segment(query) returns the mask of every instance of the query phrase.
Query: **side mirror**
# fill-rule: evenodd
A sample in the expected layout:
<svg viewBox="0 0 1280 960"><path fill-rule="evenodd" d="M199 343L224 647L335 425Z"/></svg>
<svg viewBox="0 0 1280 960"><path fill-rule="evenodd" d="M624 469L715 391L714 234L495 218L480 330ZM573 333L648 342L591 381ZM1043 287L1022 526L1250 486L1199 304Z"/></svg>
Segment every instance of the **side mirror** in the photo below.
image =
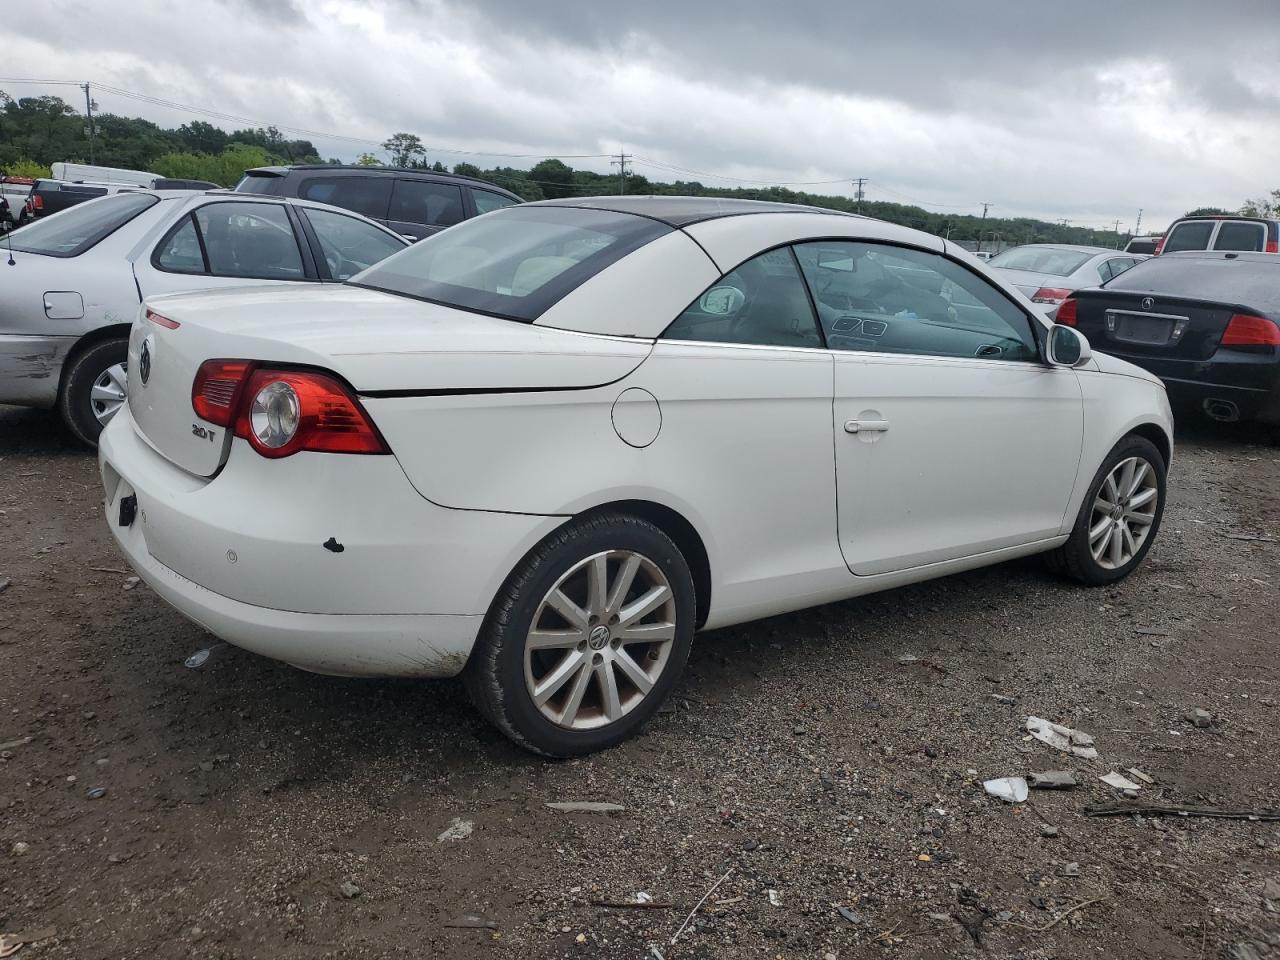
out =
<svg viewBox="0 0 1280 960"><path fill-rule="evenodd" d="M1048 362L1054 366L1070 368L1079 367L1091 358L1091 349L1087 338L1074 327L1056 323L1049 331L1046 348Z"/></svg>

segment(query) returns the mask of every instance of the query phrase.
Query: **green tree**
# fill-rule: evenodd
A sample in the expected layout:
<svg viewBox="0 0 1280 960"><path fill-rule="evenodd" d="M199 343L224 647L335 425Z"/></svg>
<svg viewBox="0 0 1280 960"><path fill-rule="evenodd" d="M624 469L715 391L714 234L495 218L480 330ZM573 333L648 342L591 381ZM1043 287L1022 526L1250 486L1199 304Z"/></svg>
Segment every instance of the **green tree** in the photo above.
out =
<svg viewBox="0 0 1280 960"><path fill-rule="evenodd" d="M536 182L545 198L552 199L571 197L577 194L573 169L558 159L549 158L538 163L529 170L527 179Z"/></svg>
<svg viewBox="0 0 1280 960"><path fill-rule="evenodd" d="M216 155L181 152L169 153L156 158L151 165L153 171L165 177L184 179L206 180L228 188L234 186L248 169L277 162L280 158L272 156L262 147L245 144L233 143Z"/></svg>
<svg viewBox="0 0 1280 960"><path fill-rule="evenodd" d="M426 152L419 137L413 134L402 132L394 133L381 147L391 155L391 166L409 167L419 165L425 161Z"/></svg>
<svg viewBox="0 0 1280 960"><path fill-rule="evenodd" d="M479 178L483 178L483 171L477 166L473 164L465 162L460 162L453 166L452 171L454 174L468 177Z"/></svg>
<svg viewBox="0 0 1280 960"><path fill-rule="evenodd" d="M383 164L381 160L371 153L366 152L359 155L355 161L355 165L366 166L382 166Z"/></svg>
<svg viewBox="0 0 1280 960"><path fill-rule="evenodd" d="M1280 216L1280 189L1272 191L1269 197L1259 198L1248 200L1243 204L1240 211L1241 215L1267 218Z"/></svg>
<svg viewBox="0 0 1280 960"><path fill-rule="evenodd" d="M1213 216L1230 215L1233 211L1229 211L1224 208L1214 207L1200 207L1186 213L1184 216L1190 217L1199 216Z"/></svg>

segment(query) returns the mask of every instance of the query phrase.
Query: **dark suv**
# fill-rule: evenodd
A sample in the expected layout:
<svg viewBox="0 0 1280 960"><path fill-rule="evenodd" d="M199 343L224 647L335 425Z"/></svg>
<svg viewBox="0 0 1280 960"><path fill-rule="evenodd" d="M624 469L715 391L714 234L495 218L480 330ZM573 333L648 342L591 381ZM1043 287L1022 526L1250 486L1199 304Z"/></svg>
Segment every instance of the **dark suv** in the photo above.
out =
<svg viewBox="0 0 1280 960"><path fill-rule="evenodd" d="M306 199L348 209L378 221L412 241L417 240L466 219L522 201L517 195L487 182L466 177L417 169L385 167L309 164L304 165L260 167L248 170L234 189L238 192Z"/></svg>

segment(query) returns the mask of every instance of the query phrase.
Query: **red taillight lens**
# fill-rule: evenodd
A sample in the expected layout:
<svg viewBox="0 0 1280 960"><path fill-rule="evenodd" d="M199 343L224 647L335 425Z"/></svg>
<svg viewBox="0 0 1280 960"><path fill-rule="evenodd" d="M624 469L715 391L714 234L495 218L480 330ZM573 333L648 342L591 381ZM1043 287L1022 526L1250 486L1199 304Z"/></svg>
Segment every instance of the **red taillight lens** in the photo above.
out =
<svg viewBox="0 0 1280 960"><path fill-rule="evenodd" d="M1033 294L1031 298L1033 302L1045 304L1056 304L1060 303L1070 296L1071 290L1064 288L1041 287Z"/></svg>
<svg viewBox="0 0 1280 960"><path fill-rule="evenodd" d="M1158 239L1153 255L1160 255L1164 249L1166 237L1163 236Z"/></svg>
<svg viewBox="0 0 1280 960"><path fill-rule="evenodd" d="M42 196L38 194L33 194L31 198L31 202L33 210L42 210L44 205Z"/></svg>
<svg viewBox="0 0 1280 960"><path fill-rule="evenodd" d="M1060 324L1075 327L1078 322L1078 300L1073 297L1068 297L1059 306L1054 316L1054 322Z"/></svg>
<svg viewBox="0 0 1280 960"><path fill-rule="evenodd" d="M343 384L333 377L320 372L258 369L253 372L240 398L235 424L235 435L247 439L258 453L268 458L280 458L302 451L362 454L386 454L390 451L356 398Z"/></svg>
<svg viewBox="0 0 1280 960"><path fill-rule="evenodd" d="M1276 241L1267 241L1264 252L1273 254L1280 253L1280 244Z"/></svg>
<svg viewBox="0 0 1280 960"><path fill-rule="evenodd" d="M161 326L171 330L180 328L180 323L157 313L153 310L147 309L145 315L147 319Z"/></svg>
<svg viewBox="0 0 1280 960"><path fill-rule="evenodd" d="M1267 318L1244 314L1234 314L1231 318L1221 340L1221 346L1280 346L1280 327L1273 321Z"/></svg>
<svg viewBox="0 0 1280 960"><path fill-rule="evenodd" d="M252 361L231 359L217 359L204 362L197 371L192 387L192 405L195 412L202 419L224 427L231 426L235 418L238 397L246 379L253 368Z"/></svg>

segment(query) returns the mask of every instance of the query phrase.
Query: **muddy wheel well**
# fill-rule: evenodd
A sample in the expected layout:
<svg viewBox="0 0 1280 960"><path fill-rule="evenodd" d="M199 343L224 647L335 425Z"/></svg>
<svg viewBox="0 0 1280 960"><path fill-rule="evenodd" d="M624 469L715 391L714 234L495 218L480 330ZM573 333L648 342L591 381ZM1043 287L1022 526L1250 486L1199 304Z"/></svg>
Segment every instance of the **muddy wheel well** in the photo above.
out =
<svg viewBox="0 0 1280 960"><path fill-rule="evenodd" d="M694 580L695 594L696 623L699 628L705 623L710 609L711 575L708 555L703 541L691 523L675 510L650 501L627 500L602 504L586 512L583 516L593 515L600 512L623 512L643 519L656 526L669 536L679 549L689 565Z"/></svg>
<svg viewBox="0 0 1280 960"><path fill-rule="evenodd" d="M59 379L59 388L58 395L60 399L65 386L67 373L76 357L85 350L104 341L115 339L127 340L131 326L127 323L104 326L96 329L86 334L79 339L68 353L62 364Z"/></svg>

